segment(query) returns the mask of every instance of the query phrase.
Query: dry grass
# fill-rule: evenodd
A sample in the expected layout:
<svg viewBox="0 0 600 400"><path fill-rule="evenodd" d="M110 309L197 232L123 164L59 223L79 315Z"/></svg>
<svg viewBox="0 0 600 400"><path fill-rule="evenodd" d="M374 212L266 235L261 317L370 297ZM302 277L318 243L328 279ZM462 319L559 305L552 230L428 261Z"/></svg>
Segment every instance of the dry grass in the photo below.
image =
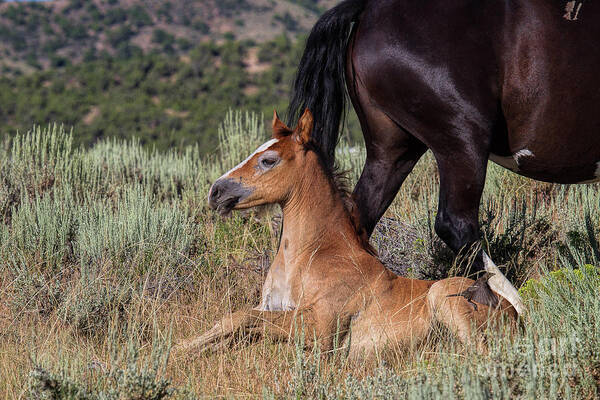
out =
<svg viewBox="0 0 600 400"><path fill-rule="evenodd" d="M275 253L278 237L275 208L223 219L205 208L207 184L265 140L264 129L256 117L230 114L220 132L221 152L210 160L202 160L192 148L179 153L147 153L136 143L104 142L89 150L72 149L67 134L42 130L0 147L0 377L0 398L143 399L178 398L476 398L592 398L600 392L600 300L597 276L571 272L568 268L599 263L598 245L600 193L598 185L586 187L552 186L529 181L491 166L480 216L488 249L494 260L506 266L512 279L520 285L527 277L542 275L542 290L527 292L529 309L522 331L511 340L508 336L488 337L489 354L481 355L458 344L448 332L436 327L427 342L409 349L389 349L376 359L360 363L345 359L343 350L325 358L317 352L303 350L298 336L291 343L245 342L213 354L169 354L170 343L204 333L224 312L257 305L266 266ZM429 154L409 177L374 238L386 264L410 275L434 276L453 264L451 257L432 231L437 201L437 171ZM342 144L338 157L356 179L364 154L353 153ZM561 278L545 278L548 270L564 268Z"/></svg>

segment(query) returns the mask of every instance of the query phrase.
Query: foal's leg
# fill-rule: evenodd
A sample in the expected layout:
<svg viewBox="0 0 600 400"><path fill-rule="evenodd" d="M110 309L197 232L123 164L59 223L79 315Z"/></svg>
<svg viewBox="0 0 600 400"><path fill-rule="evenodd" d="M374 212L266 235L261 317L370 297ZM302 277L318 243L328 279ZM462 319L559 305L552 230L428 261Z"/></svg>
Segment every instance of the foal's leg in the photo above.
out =
<svg viewBox="0 0 600 400"><path fill-rule="evenodd" d="M365 140L367 155L366 162L359 180L353 192L353 196L360 214L360 224L370 236L379 220L394 199L401 185L414 166L426 150L425 145L400 127L378 108L372 106L369 101L359 101L360 93L356 94L351 90L351 98L358 115Z"/></svg>
<svg viewBox="0 0 600 400"><path fill-rule="evenodd" d="M229 340L232 334L236 333L238 330L243 329L247 326L252 323L252 317L251 310L245 310L227 314L208 331L200 336L180 342L174 347L178 351L196 349L203 351L208 349L220 341Z"/></svg>
<svg viewBox="0 0 600 400"><path fill-rule="evenodd" d="M452 297L448 295L467 289L474 281L464 278L457 277L442 280L437 282L430 288L427 298L435 319L441 323L452 332L456 335L459 340L465 345L476 345L479 352L484 351L484 346L483 337L477 332L473 332L473 328L479 328L482 323L481 318L486 318L489 311L489 307L478 307L477 312L463 297Z"/></svg>
<svg viewBox="0 0 600 400"><path fill-rule="evenodd" d="M507 300L501 299L499 307L494 309L484 306L472 307L465 298L450 296L454 293L463 291L473 284L472 280L461 277L454 277L439 281L432 285L427 295L427 299L435 319L443 324L458 337L461 342L466 345L476 345L479 352L485 350L484 340L481 330L488 327L507 328L505 333L509 333L516 327L517 313ZM499 324L503 318L506 324Z"/></svg>
<svg viewBox="0 0 600 400"><path fill-rule="evenodd" d="M315 331L318 325L311 310L273 311L264 311L252 309L229 313L217 323L207 332L200 336L190 340L183 341L176 346L176 351L193 351L201 352L214 350L229 344L235 334L264 334L277 340L287 340L293 337L296 330L304 329L308 336Z"/></svg>

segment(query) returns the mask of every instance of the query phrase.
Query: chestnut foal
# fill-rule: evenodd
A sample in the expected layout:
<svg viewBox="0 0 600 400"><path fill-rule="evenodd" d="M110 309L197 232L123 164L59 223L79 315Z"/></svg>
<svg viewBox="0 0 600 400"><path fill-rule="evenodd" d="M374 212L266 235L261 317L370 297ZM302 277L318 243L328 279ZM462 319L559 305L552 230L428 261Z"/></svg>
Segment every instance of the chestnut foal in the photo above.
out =
<svg viewBox="0 0 600 400"><path fill-rule="evenodd" d="M205 350L225 346L236 334L267 335L276 339L289 339L302 324L309 344L316 340L323 351L332 350L336 340L350 339L350 356L370 355L386 346L404 345L417 342L425 338L436 319L454 332L463 343L472 343L471 326L484 327L490 319L500 317L503 309L513 319L517 313L504 298L495 311L484 305L469 304L464 297L448 297L473 285L473 280L458 277L435 281L416 280L394 275L374 256L365 234L358 233L353 205L347 192L340 188L333 173L326 166L311 140L313 117L307 109L294 130L290 130L274 114L273 125L273 138L260 147L244 161L217 180L209 191L209 205L223 213L270 203L279 203L285 215L280 247L263 285L261 304L255 308L228 314L204 335L180 344L179 350Z"/></svg>

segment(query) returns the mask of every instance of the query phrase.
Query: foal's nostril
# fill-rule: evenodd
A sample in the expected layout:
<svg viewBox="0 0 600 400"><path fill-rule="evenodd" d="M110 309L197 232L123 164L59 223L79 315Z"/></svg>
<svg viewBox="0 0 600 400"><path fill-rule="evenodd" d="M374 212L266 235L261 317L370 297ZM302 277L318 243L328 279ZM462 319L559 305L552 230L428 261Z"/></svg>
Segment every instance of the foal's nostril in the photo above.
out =
<svg viewBox="0 0 600 400"><path fill-rule="evenodd" d="M242 199L248 196L253 190L243 186L239 181L228 178L217 180L210 189L208 201L210 207L221 211L222 213L226 213L232 210L238 203Z"/></svg>
<svg viewBox="0 0 600 400"><path fill-rule="evenodd" d="M220 193L220 189L218 184L215 184L215 188L214 186L213 189L211 193L211 197L215 198L215 199L219 197Z"/></svg>
<svg viewBox="0 0 600 400"><path fill-rule="evenodd" d="M221 187L222 182L218 181L216 181L211 188L209 192L209 196L208 201L212 208L216 207L218 201L222 193L222 189Z"/></svg>

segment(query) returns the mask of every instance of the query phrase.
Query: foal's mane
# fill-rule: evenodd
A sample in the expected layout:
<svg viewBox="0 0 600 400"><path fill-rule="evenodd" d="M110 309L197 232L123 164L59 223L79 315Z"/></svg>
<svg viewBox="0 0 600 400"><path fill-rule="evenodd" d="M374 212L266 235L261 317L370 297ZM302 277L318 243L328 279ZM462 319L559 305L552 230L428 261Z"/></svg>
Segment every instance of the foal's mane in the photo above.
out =
<svg viewBox="0 0 600 400"><path fill-rule="evenodd" d="M351 221L358 239L362 247L370 254L376 256L376 251L370 243L368 233L361 227L358 208L352 196L351 184L347 169L342 171L337 162L329 164L321 146L313 140L309 140L304 146L305 151L313 151L317 156L317 160L329 183L331 188L342 200L343 206Z"/></svg>

